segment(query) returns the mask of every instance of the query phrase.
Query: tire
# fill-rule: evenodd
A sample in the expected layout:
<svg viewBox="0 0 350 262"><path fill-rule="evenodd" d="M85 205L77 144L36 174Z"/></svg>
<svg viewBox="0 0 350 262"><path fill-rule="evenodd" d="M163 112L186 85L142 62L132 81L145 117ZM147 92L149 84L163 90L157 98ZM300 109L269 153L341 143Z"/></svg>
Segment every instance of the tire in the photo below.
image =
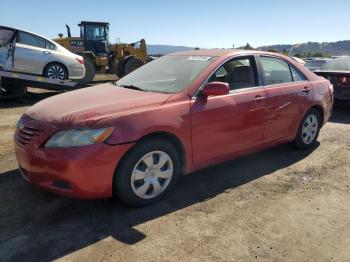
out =
<svg viewBox="0 0 350 262"><path fill-rule="evenodd" d="M302 120L298 129L298 132L296 137L294 141L294 144L297 149L304 150L313 147L317 141L317 140L322 123L321 120L322 122L321 116L319 111L315 109L310 109L305 115Z"/></svg>
<svg viewBox="0 0 350 262"><path fill-rule="evenodd" d="M145 64L140 58L136 57L132 57L128 59L124 65L123 72L123 76L124 76L130 73L136 69L140 67Z"/></svg>
<svg viewBox="0 0 350 262"><path fill-rule="evenodd" d="M63 64L54 62L47 65L44 70L43 75L45 77L54 80L64 80L68 79L68 74L67 70Z"/></svg>
<svg viewBox="0 0 350 262"><path fill-rule="evenodd" d="M90 59L86 58L84 60L85 69L85 73L84 78L78 81L78 85L81 86L83 86L89 84L94 78L96 74L96 70L94 65Z"/></svg>
<svg viewBox="0 0 350 262"><path fill-rule="evenodd" d="M113 182L113 192L127 205L133 207L138 207L152 204L158 201L166 195L174 186L180 174L181 168L181 163L179 154L174 146L170 143L161 139L146 140L137 145L125 156L115 172ZM157 166L162 158L160 166Z"/></svg>

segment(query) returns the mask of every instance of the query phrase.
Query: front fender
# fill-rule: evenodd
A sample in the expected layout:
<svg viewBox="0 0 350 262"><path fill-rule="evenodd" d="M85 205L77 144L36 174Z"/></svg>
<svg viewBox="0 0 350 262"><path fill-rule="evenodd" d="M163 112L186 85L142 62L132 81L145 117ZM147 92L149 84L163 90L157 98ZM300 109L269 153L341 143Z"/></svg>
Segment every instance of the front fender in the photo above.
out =
<svg viewBox="0 0 350 262"><path fill-rule="evenodd" d="M107 141L108 144L113 145L119 145L129 143L134 143L147 136L156 133L167 133L176 137L182 144L185 150L187 163L192 163L191 129L190 116L190 100L184 100L186 101L173 102L169 104L165 104L156 108L145 110L103 119L94 124L96 128L101 127L114 126L115 130Z"/></svg>

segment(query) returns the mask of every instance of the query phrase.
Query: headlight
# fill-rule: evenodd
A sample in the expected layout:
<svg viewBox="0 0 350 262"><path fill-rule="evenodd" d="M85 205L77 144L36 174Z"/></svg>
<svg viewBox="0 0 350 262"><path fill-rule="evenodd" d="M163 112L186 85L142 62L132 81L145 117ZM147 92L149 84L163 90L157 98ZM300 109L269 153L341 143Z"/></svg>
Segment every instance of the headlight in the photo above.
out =
<svg viewBox="0 0 350 262"><path fill-rule="evenodd" d="M54 134L48 141L45 145L45 147L69 147L78 146L89 145L105 141L112 133L114 131L114 127L108 127L110 128L92 129L74 129L70 130L60 131Z"/></svg>

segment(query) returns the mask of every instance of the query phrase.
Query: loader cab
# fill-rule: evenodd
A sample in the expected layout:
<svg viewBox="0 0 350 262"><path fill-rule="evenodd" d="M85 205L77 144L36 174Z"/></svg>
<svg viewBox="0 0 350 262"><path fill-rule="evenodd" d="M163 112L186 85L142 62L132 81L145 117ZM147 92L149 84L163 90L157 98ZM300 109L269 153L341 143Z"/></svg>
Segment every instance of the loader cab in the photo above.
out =
<svg viewBox="0 0 350 262"><path fill-rule="evenodd" d="M80 28L80 36L84 41L84 43L85 51L89 51L94 53L96 55L106 55L108 51L108 43L109 27L109 23L101 22L91 22L83 21L78 25Z"/></svg>

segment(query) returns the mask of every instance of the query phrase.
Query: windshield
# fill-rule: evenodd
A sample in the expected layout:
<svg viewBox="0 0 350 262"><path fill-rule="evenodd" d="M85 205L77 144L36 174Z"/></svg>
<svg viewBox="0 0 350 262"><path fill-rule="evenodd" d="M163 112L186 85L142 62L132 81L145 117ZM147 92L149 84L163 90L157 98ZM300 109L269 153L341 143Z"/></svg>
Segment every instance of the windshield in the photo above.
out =
<svg viewBox="0 0 350 262"><path fill-rule="evenodd" d="M105 26L91 25L86 25L86 39L89 40L106 40L106 36L107 34Z"/></svg>
<svg viewBox="0 0 350 262"><path fill-rule="evenodd" d="M326 61L324 60L314 60L307 62L305 65L305 67L321 67L322 65L326 63Z"/></svg>
<svg viewBox="0 0 350 262"><path fill-rule="evenodd" d="M139 68L116 82L117 86L132 87L145 91L165 93L177 93L181 91L197 77L214 59L213 57L201 56L163 56Z"/></svg>
<svg viewBox="0 0 350 262"><path fill-rule="evenodd" d="M321 70L330 71L350 71L350 59L346 60L342 59L338 60L338 58L327 63L322 66Z"/></svg>

